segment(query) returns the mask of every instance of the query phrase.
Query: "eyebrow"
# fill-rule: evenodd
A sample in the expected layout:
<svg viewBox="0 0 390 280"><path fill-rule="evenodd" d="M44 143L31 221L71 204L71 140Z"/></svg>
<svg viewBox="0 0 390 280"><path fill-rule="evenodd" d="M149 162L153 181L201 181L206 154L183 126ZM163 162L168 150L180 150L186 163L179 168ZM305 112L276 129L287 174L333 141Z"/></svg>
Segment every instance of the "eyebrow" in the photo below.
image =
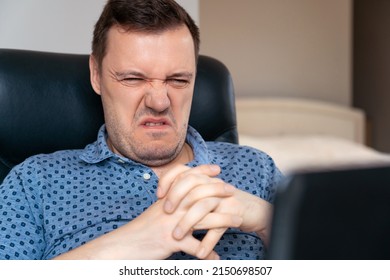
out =
<svg viewBox="0 0 390 280"><path fill-rule="evenodd" d="M129 76L143 77L145 78L147 77L143 74L139 72L135 71L131 71L119 72L115 71L114 73L115 77L120 79Z"/></svg>
<svg viewBox="0 0 390 280"><path fill-rule="evenodd" d="M117 72L118 71L114 72L116 78L121 79L130 76L140 77L145 78L149 78L142 73L137 71L131 71ZM164 79L175 78L183 78L192 79L194 75L193 73L189 72L179 72L171 75L169 75Z"/></svg>
<svg viewBox="0 0 390 280"><path fill-rule="evenodd" d="M183 77L188 79L192 79L193 75L193 73L187 72L178 72L180 73L175 73L171 75L170 75L166 78L179 78Z"/></svg>

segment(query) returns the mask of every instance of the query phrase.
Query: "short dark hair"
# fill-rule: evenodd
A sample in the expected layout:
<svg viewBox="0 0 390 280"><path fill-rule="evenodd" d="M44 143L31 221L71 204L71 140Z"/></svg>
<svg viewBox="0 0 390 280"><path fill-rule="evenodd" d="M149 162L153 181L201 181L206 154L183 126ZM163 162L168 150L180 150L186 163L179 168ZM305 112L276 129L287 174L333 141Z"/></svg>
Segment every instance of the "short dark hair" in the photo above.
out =
<svg viewBox="0 0 390 280"><path fill-rule="evenodd" d="M199 29L188 13L178 4L173 0L109 0L106 4L95 26L92 43L92 53L96 60L100 68L103 59L106 54L107 42L107 34L110 28L116 25L128 31L145 32L155 33L185 25L189 30L194 41L195 57L197 59L199 52L200 38Z"/></svg>

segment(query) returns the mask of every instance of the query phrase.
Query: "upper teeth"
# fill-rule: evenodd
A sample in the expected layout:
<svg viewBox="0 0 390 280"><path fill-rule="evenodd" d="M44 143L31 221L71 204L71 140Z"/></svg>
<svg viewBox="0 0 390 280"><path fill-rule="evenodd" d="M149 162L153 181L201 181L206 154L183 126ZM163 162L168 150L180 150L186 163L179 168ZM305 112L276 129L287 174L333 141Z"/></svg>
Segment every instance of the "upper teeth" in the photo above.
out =
<svg viewBox="0 0 390 280"><path fill-rule="evenodd" d="M147 126L154 126L163 125L163 122L155 123L154 123L149 122L144 124Z"/></svg>

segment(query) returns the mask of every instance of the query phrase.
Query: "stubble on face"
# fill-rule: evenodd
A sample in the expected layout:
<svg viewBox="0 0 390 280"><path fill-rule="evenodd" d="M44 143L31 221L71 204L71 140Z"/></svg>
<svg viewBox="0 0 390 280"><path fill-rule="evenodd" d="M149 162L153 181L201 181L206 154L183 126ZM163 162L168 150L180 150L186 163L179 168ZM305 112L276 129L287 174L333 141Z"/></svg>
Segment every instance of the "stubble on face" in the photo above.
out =
<svg viewBox="0 0 390 280"><path fill-rule="evenodd" d="M100 83L98 89L101 94L104 108L106 128L108 135L107 143L113 152L142 164L152 167L162 167L170 163L186 163L189 157L183 157L189 152L183 151L183 147L189 148L185 142L192 99L196 69L196 63L192 38L187 28L184 26L165 31L157 34L124 32L121 28L113 28L109 34L108 51L103 61ZM121 80L129 78L141 79L147 78L163 81L167 79L186 79L190 80L189 88L177 89L166 84L156 87L152 84L138 87L126 87L126 82Z"/></svg>
<svg viewBox="0 0 390 280"><path fill-rule="evenodd" d="M111 150L125 157L150 167L158 167L169 163L176 159L182 150L185 143L186 135L188 126L185 122L181 128L177 127L177 123L174 118L172 113L167 112L161 113L154 112L148 108L144 108L135 115L134 121L136 124L142 116L168 117L176 129L174 137L176 141L169 142L159 141L165 136L163 132L150 132L148 135L149 141L146 140L137 136L135 129L122 129L115 118L106 119L108 134L111 136L106 140Z"/></svg>

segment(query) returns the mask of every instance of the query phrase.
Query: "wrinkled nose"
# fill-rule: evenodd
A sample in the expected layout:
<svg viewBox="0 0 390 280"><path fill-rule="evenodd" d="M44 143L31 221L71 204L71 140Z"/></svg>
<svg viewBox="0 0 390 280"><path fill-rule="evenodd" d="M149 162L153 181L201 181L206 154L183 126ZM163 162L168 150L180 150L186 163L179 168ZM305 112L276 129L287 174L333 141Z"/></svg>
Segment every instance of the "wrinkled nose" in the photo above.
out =
<svg viewBox="0 0 390 280"><path fill-rule="evenodd" d="M168 94L168 89L165 83L161 81L153 81L147 89L146 88L145 103L146 107L150 108L156 112L162 112L169 108L170 104L170 100Z"/></svg>

